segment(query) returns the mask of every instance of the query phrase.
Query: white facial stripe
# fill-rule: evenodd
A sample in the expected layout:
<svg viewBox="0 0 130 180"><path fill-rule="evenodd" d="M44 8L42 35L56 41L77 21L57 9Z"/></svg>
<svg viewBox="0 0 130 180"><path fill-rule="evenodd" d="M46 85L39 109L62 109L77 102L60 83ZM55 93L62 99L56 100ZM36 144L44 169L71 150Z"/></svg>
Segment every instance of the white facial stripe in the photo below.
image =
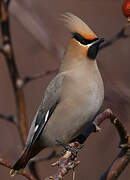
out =
<svg viewBox="0 0 130 180"><path fill-rule="evenodd" d="M95 44L93 43L95 42L91 43L87 45L88 47L88 49L91 45Z"/></svg>
<svg viewBox="0 0 130 180"><path fill-rule="evenodd" d="M78 41L78 42L81 46L86 47L87 45L88 49L91 45L93 45L94 42L91 43L86 45L82 44Z"/></svg>
<svg viewBox="0 0 130 180"><path fill-rule="evenodd" d="M45 117L45 123L47 121L49 113L49 110L48 110Z"/></svg>
<svg viewBox="0 0 130 180"><path fill-rule="evenodd" d="M84 45L82 44L78 41L77 41L81 46L86 47L88 45Z"/></svg>

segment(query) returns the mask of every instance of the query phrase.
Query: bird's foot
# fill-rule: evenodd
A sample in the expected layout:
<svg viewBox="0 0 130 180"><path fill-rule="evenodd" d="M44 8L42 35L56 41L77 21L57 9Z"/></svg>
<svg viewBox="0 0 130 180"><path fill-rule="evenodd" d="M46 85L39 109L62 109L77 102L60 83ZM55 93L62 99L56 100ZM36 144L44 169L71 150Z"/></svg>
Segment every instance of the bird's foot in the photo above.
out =
<svg viewBox="0 0 130 180"><path fill-rule="evenodd" d="M97 124L93 122L93 124L95 127L95 132L101 132L101 129L98 125L97 127Z"/></svg>
<svg viewBox="0 0 130 180"><path fill-rule="evenodd" d="M63 147L64 147L64 149L61 154L62 154L63 157L65 155L67 151L71 152L71 159L74 160L77 156L78 151L79 147L78 149L79 144L80 143L76 142L69 144L65 144L58 140L57 139L57 144Z"/></svg>

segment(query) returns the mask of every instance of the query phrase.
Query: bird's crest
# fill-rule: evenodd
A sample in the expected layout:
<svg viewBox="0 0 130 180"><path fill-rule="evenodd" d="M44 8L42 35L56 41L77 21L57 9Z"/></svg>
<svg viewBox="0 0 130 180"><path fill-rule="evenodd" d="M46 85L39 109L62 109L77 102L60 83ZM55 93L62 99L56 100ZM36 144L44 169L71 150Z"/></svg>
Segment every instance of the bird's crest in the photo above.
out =
<svg viewBox="0 0 130 180"><path fill-rule="evenodd" d="M65 13L64 15L63 13L63 18L62 18L65 23L66 27L68 28L71 33L77 33L84 37L85 38L91 40L98 37L96 35L88 26L88 25L83 22L80 18L76 16L71 13Z"/></svg>

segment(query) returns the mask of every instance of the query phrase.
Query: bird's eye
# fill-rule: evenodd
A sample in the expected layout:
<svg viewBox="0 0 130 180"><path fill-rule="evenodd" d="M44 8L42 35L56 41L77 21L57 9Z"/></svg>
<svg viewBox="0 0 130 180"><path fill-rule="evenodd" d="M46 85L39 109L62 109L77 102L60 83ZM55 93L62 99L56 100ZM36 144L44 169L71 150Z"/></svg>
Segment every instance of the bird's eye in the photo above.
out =
<svg viewBox="0 0 130 180"><path fill-rule="evenodd" d="M77 33L73 33L73 38L74 38L79 42L82 44L86 45L86 39L81 36L81 35Z"/></svg>
<svg viewBox="0 0 130 180"><path fill-rule="evenodd" d="M82 44L86 45L86 41L87 40L83 39L79 42Z"/></svg>

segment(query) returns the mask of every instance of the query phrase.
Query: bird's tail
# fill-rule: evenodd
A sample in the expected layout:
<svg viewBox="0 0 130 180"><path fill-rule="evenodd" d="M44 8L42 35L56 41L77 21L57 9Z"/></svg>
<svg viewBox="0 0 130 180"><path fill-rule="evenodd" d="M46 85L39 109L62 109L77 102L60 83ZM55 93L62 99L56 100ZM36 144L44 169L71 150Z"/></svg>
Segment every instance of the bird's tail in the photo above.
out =
<svg viewBox="0 0 130 180"><path fill-rule="evenodd" d="M31 151L29 149L31 148L26 147L25 148L19 158L14 165L10 172L11 177L12 176L16 174L18 172L22 172L30 159L30 157Z"/></svg>

